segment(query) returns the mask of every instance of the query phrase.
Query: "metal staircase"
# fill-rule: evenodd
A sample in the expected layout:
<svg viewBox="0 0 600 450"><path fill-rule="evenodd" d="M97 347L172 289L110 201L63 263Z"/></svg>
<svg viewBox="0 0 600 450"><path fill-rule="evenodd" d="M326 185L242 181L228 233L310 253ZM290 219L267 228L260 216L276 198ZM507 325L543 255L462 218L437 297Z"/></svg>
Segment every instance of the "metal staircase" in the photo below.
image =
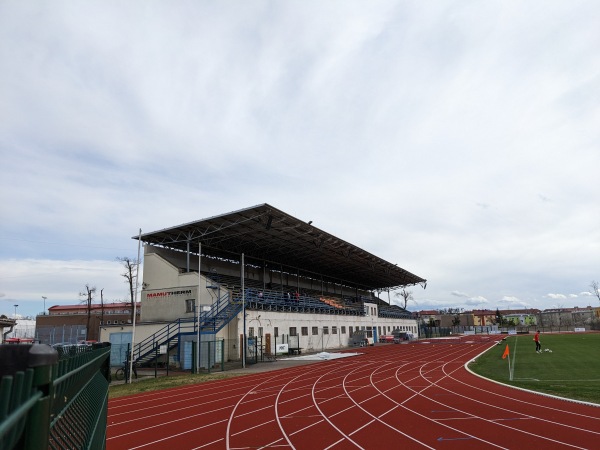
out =
<svg viewBox="0 0 600 450"><path fill-rule="evenodd" d="M179 336L182 334L194 334L198 332L197 324L200 323L200 333L217 333L235 317L236 317L243 307L239 301L231 301L229 293L226 292L212 304L210 311L200 311L199 322L197 314L193 319L178 319L166 325L158 331L135 345L133 351L133 357L135 364L144 365L149 363L155 359L157 355L157 351L160 346L166 345L169 351L175 348L179 345Z"/></svg>

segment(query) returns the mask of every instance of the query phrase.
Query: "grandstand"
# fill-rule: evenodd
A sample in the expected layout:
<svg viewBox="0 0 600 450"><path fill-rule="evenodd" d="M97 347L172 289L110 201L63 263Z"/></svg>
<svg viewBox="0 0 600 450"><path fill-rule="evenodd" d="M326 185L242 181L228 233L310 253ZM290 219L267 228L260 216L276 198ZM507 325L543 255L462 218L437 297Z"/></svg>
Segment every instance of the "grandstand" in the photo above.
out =
<svg viewBox="0 0 600 450"><path fill-rule="evenodd" d="M157 347L168 348L169 363L175 363L186 369L191 368L193 343L223 341L225 345L222 358L228 361L237 360L257 352L275 353L277 344L284 343L298 352L342 348L348 346L354 332L365 331L376 341L378 336L397 330L418 333L416 322L407 311L380 299L378 295L402 287L419 284L425 286L426 280L313 226L267 204L257 206L141 235L144 251L143 280L141 295L142 313L135 332L135 358L144 363L157 355ZM115 349L131 343L131 327L103 327L102 339L111 341ZM209 364L200 357L199 367Z"/></svg>

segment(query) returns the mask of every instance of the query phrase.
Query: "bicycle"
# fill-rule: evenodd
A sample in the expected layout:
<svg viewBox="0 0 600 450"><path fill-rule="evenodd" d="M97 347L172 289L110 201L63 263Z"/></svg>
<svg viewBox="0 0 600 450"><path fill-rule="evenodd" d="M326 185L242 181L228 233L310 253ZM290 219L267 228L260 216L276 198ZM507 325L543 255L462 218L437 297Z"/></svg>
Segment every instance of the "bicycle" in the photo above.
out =
<svg viewBox="0 0 600 450"><path fill-rule="evenodd" d="M129 366L129 362L125 361L124 363L123 361L123 366L116 370L115 375L115 379L119 381L123 380L128 378ZM137 380L138 377L137 372L137 364L133 363L133 372L134 376Z"/></svg>

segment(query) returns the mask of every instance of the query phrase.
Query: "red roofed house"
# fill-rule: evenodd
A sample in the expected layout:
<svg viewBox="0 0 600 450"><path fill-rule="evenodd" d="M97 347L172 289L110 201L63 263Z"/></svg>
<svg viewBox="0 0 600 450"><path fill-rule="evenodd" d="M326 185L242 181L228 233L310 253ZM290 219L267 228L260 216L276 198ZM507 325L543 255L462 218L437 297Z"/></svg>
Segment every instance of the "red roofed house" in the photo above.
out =
<svg viewBox="0 0 600 450"><path fill-rule="evenodd" d="M36 337L42 343L50 344L61 343L75 343L85 340L90 341L99 340L99 330L102 325L124 325L131 324L131 305L128 301L118 303L107 303L102 306L98 304L91 305L90 312L89 330L87 329L88 317L88 308L86 304L68 305L59 305L48 308L48 315L38 315L36 319ZM139 320L141 309L141 305L138 301L136 308L136 324Z"/></svg>

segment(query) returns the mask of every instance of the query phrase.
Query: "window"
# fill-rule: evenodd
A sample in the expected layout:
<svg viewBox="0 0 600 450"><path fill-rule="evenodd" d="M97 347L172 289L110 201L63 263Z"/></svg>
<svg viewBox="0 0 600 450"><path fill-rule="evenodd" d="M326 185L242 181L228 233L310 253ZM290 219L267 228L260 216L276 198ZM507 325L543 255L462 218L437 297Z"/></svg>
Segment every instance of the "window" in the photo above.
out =
<svg viewBox="0 0 600 450"><path fill-rule="evenodd" d="M303 327L302 326L301 331L302 336L308 336L308 327Z"/></svg>
<svg viewBox="0 0 600 450"><path fill-rule="evenodd" d="M186 313L193 313L195 309L195 300L193 299L186 299L185 302Z"/></svg>
<svg viewBox="0 0 600 450"><path fill-rule="evenodd" d="M345 326L341 326L341 334L346 334L346 328Z"/></svg>
<svg viewBox="0 0 600 450"><path fill-rule="evenodd" d="M290 327L289 330L289 335L292 336L297 336L297 332L296 327Z"/></svg>
<svg viewBox="0 0 600 450"><path fill-rule="evenodd" d="M337 326L332 326L332 334L338 334Z"/></svg>
<svg viewBox="0 0 600 450"><path fill-rule="evenodd" d="M312 335L318 335L318 327L314 326L312 328Z"/></svg>
<svg viewBox="0 0 600 450"><path fill-rule="evenodd" d="M327 326L324 326L323 329L323 335L327 335L329 334L329 330Z"/></svg>
<svg viewBox="0 0 600 450"><path fill-rule="evenodd" d="M278 331L278 327L274 327L274 337L278 337L279 336Z"/></svg>
<svg viewBox="0 0 600 450"><path fill-rule="evenodd" d="M248 337L251 338L255 337L254 336L254 327L249 327L248 333Z"/></svg>
<svg viewBox="0 0 600 450"><path fill-rule="evenodd" d="M258 336L261 337L263 336L263 327L259 327L258 330Z"/></svg>

